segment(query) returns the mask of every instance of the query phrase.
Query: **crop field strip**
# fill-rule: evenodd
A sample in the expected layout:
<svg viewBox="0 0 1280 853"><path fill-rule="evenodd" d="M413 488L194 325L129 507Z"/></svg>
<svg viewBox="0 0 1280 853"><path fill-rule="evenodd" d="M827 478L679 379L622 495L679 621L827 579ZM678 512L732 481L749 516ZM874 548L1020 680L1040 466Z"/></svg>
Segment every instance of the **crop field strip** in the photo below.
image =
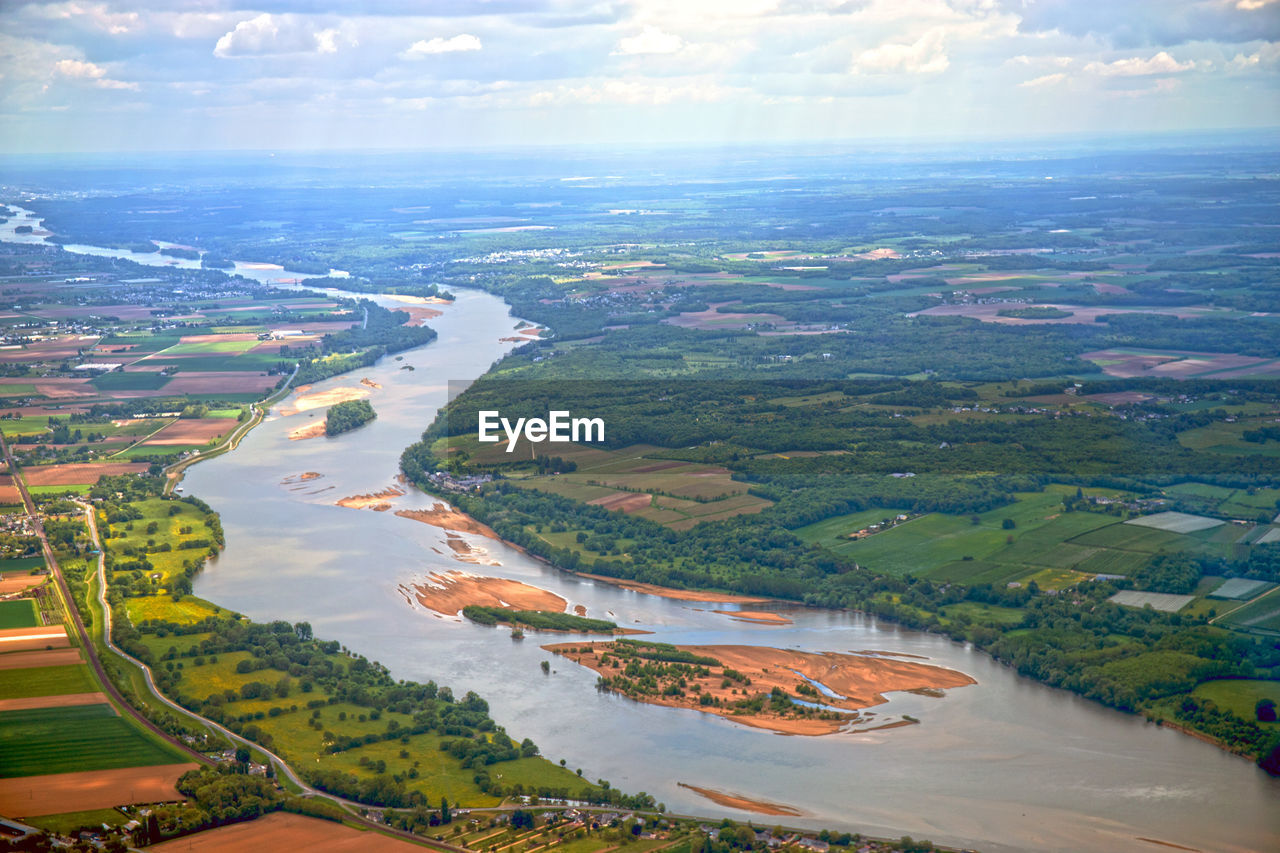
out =
<svg viewBox="0 0 1280 853"><path fill-rule="evenodd" d="M109 704L76 707L0 712L0 777L27 776L81 770L112 769L180 762L184 756L144 735L117 714Z"/></svg>

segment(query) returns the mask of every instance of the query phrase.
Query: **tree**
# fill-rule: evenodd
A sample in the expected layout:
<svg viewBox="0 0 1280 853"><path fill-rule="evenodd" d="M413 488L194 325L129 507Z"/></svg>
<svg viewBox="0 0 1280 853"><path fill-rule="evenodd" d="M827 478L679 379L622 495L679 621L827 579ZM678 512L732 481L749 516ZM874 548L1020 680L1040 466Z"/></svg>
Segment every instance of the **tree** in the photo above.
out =
<svg viewBox="0 0 1280 853"><path fill-rule="evenodd" d="M1258 700L1255 706L1255 711L1256 719L1261 722L1275 722L1277 718L1276 702L1268 697Z"/></svg>
<svg viewBox="0 0 1280 853"><path fill-rule="evenodd" d="M442 824L449 824L452 820L451 813L447 798L443 797L442 796L440 808L440 818Z"/></svg>

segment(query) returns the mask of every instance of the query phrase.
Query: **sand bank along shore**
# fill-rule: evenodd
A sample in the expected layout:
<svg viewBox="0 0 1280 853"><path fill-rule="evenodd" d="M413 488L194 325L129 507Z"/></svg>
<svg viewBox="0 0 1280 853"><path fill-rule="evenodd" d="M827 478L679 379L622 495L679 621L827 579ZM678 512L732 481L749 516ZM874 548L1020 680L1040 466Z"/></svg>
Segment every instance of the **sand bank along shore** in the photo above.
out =
<svg viewBox="0 0 1280 853"><path fill-rule="evenodd" d="M445 615L457 615L465 606L474 605L506 608L516 610L534 610L550 612L565 612L567 601L554 593L514 580L473 575L456 570L444 574L432 573L425 582L401 587L401 591L426 608Z"/></svg>
<svg viewBox="0 0 1280 853"><path fill-rule="evenodd" d="M578 576L610 584L628 590L675 600L715 603L728 603L749 604L766 602L771 599L730 594L694 591L671 588L636 581L578 572Z"/></svg>
<svg viewBox="0 0 1280 853"><path fill-rule="evenodd" d="M415 520L443 529L479 535L495 540L499 538L492 529L463 513L449 507L442 503L435 503L430 510L401 510L394 513L398 516Z"/></svg>
<svg viewBox="0 0 1280 853"><path fill-rule="evenodd" d="M778 625L787 625L794 624L791 619L776 613L765 611L755 611L741 610L737 611L725 610L712 610L716 614L726 615L737 621L742 621L754 623Z"/></svg>
<svg viewBox="0 0 1280 853"><path fill-rule="evenodd" d="M307 393L299 393L290 404L283 406L278 410L281 415L287 416L318 408L326 408L341 402L363 399L369 396L371 392L368 387L360 386L345 386L321 392Z"/></svg>
<svg viewBox="0 0 1280 853"><path fill-rule="evenodd" d="M883 693L928 688L937 690L977 683L965 673L919 662L830 652L820 653L741 645L705 646L669 646L646 643L599 642L554 644L542 647L593 670L601 676L604 687L642 702L708 712L748 725L786 734L821 735L840 731L859 721L858 711L886 702ZM821 709L799 705L797 701L823 705ZM672 693L665 692L671 684L679 687Z"/></svg>
<svg viewBox="0 0 1280 853"><path fill-rule="evenodd" d="M381 512L391 509L391 505L388 501L392 498L403 496L406 492L398 486L393 485L379 492L342 498L335 502L339 506L361 509L369 508Z"/></svg>
<svg viewBox="0 0 1280 853"><path fill-rule="evenodd" d="M322 436L326 434L326 424L324 419L321 419L289 431L288 438L291 441L303 440Z"/></svg>
<svg viewBox="0 0 1280 853"><path fill-rule="evenodd" d="M682 782L677 782L678 786L690 790L711 801L724 806L765 815L786 816L800 816L804 814L801 810L789 806L752 799L736 794L722 792L712 789L695 786Z"/></svg>

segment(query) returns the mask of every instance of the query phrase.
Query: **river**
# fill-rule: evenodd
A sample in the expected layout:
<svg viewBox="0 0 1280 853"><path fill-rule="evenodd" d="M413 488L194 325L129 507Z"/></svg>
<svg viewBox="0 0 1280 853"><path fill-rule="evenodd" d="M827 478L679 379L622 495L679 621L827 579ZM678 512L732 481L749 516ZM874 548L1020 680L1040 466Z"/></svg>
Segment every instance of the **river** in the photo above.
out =
<svg viewBox="0 0 1280 853"><path fill-rule="evenodd" d="M735 622L701 605L633 593L564 574L490 539L465 536L493 566L459 564L437 528L385 512L338 507L337 498L384 490L394 482L401 450L417 439L446 397L448 381L477 378L513 345L499 340L517 326L503 301L487 294L465 291L430 324L440 333L437 341L360 371L315 384L313 391L358 385L362 377L382 386L369 396L380 417L363 428L334 438L288 441L288 432L322 411L285 416L273 412L236 450L189 469L183 487L221 513L228 548L197 578L196 593L259 620L310 620L316 633L386 664L396 677L449 684L457 694L473 689L489 701L493 716L517 737L532 737L546 755L629 791L648 791L672 811L750 819L752 815L711 804L676 782L723 790L802 809L803 818L753 818L759 823L841 828L886 836L904 835L986 850L1114 851L1159 849L1150 839L1205 851L1258 851L1280 849L1280 781L1212 746L1027 679L962 644L846 612L795 608L786 627ZM457 568L516 579L553 591L596 616L656 632L661 641L693 644L744 643L819 651L885 650L916 655L972 675L978 684L948 691L943 698L893 693L877 715L915 715L922 724L860 734L789 738L700 713L643 705L594 689L596 674L543 652L537 634L513 643L507 631L444 618L407 603L399 588L429 573ZM415 492L391 500L395 509L428 507L435 499ZM320 473L319 479L285 482L304 472ZM10 239L13 222L0 229L0 239Z"/></svg>

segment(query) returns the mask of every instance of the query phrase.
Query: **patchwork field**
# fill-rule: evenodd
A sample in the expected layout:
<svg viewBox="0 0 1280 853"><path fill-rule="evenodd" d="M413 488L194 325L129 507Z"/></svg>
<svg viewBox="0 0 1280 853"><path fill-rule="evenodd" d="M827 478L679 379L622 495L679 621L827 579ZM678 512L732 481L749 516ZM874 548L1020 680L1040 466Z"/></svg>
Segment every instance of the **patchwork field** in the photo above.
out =
<svg viewBox="0 0 1280 853"><path fill-rule="evenodd" d="M577 469L570 473L513 478L514 485L554 494L645 518L678 530L687 529L699 523L759 512L771 505L770 501L746 493L747 484L733 481L727 468L663 459L656 456L662 448L639 445L612 451L568 445L555 449L555 455L577 464ZM476 446L481 459L501 451Z"/></svg>
<svg viewBox="0 0 1280 853"><path fill-rule="evenodd" d="M1280 634L1280 586L1219 618L1216 623L1240 630L1255 630L1270 634Z"/></svg>

